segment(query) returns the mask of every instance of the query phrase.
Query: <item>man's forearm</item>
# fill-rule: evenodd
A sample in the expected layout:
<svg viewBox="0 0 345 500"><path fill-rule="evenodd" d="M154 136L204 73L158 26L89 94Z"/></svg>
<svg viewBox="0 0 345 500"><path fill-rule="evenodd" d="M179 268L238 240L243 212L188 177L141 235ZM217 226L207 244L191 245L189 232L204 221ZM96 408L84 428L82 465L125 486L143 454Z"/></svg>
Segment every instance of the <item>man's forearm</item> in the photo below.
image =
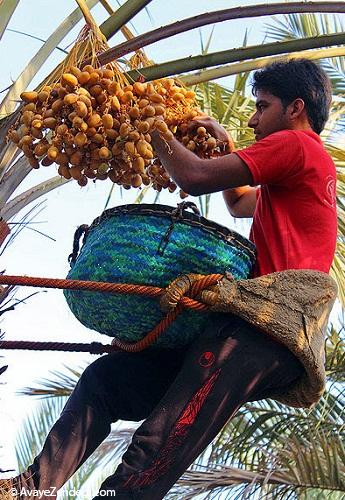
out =
<svg viewBox="0 0 345 500"><path fill-rule="evenodd" d="M154 149L162 164L172 178L183 191L195 196L216 192L235 187L246 185L252 183L252 176L246 164L235 154L231 154L216 158L208 159L201 159L182 145L175 138L168 142L164 141L155 130L151 135Z"/></svg>

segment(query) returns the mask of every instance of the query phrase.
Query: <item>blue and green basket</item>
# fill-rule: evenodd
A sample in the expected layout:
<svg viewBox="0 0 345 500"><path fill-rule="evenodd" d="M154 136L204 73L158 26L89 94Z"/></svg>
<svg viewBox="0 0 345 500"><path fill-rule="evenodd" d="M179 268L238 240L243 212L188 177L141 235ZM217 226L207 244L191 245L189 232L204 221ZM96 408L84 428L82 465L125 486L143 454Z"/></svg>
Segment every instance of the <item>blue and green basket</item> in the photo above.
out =
<svg viewBox="0 0 345 500"><path fill-rule="evenodd" d="M211 274L231 272L235 279L245 278L249 276L255 259L255 248L252 243L240 235L195 213L187 212L185 208L192 208L197 213L196 205L185 201L176 208L164 205L138 204L126 205L107 210L88 227L82 225L77 238L85 231L84 242L78 257L78 248L75 249L70 271L67 277L71 279L149 285L164 288L179 275L188 273ZM135 295L125 295L94 292L65 290L64 294L71 310L78 320L87 327L125 342L135 342L140 340L166 316L161 310L157 299ZM155 346L167 348L179 347L187 344L195 338L205 326L211 313L184 310L164 333L158 339Z"/></svg>

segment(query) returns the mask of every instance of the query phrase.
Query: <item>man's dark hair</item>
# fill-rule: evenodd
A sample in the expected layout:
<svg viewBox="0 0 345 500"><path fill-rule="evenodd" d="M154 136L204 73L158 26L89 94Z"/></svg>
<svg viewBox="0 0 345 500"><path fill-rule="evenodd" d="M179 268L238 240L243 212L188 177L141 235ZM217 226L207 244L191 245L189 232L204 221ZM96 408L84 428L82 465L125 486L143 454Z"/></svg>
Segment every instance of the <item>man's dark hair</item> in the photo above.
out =
<svg viewBox="0 0 345 500"><path fill-rule="evenodd" d="M281 61L273 63L254 73L252 85L254 96L260 90L267 91L281 99L282 103L285 108L294 100L297 98L303 99L307 115L312 129L319 135L322 131L328 118L332 95L331 83L326 73L315 63L307 59L294 59L296 60Z"/></svg>

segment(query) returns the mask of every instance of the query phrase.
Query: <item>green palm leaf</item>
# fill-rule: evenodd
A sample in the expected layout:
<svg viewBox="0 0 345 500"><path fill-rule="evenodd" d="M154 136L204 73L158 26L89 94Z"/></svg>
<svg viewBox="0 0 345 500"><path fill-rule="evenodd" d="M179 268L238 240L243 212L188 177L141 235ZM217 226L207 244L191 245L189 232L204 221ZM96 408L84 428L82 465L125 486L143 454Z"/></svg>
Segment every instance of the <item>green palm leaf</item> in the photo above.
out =
<svg viewBox="0 0 345 500"><path fill-rule="evenodd" d="M83 370L82 368L75 369L67 366L64 366L62 371L51 371L49 378L41 379L36 386L23 388L18 394L30 396L37 396L45 398L68 396L70 395L79 379Z"/></svg>
<svg viewBox="0 0 345 500"><path fill-rule="evenodd" d="M1 7L0 26L0 40L1 42L2 37L11 18L19 2L19 0L3 0Z"/></svg>
<svg viewBox="0 0 345 500"><path fill-rule="evenodd" d="M127 0L122 6L103 23L100 27L101 30L107 39L109 39L113 36L129 21L139 12L147 6L152 0Z"/></svg>
<svg viewBox="0 0 345 500"><path fill-rule="evenodd" d="M217 498L221 491L223 498L234 498L234 493L247 498L267 498L286 498L290 495L296 494L298 498L308 499L313 498L333 499L342 498L345 492L345 455L342 435L332 434L326 434L318 430L311 429L309 434L302 439L296 435L285 437L281 447L270 448L263 441L260 459L253 463L211 466L205 471L204 467L200 466L186 472L168 498L173 498L177 494L186 498L194 498L200 493L210 492L209 498ZM225 496L228 490L230 496Z"/></svg>
<svg viewBox="0 0 345 500"><path fill-rule="evenodd" d="M344 7L343 2L322 2L322 4L315 2L295 2L292 4L282 3L278 3L271 5L264 4L260 5L255 5L239 8L237 7L214 12L210 12L189 18L181 20L177 22L140 35L128 41L118 45L104 52L100 57L101 64L107 63L131 52L175 35L194 29L228 20L265 16L271 16L275 14L279 14L299 12L344 12ZM101 30L108 38L114 34L118 28L118 24L114 24L112 28L112 33L108 30L106 25L116 21L113 15L108 21L101 26ZM145 0L131 0L133 4L144 4ZM124 15L121 20L124 24L131 18ZM125 12L125 7L131 2L128 1L123 7ZM133 8L135 14L138 11Z"/></svg>
<svg viewBox="0 0 345 500"><path fill-rule="evenodd" d="M248 72L259 69L266 65L282 59L282 56L272 56L270 57L264 57L228 65L224 65L213 69L199 71L185 75L180 76L181 81L187 86L195 85L204 82L206 82L232 75L244 74L248 74ZM334 63L338 65L338 61L342 62L345 54L345 47L331 47L322 49L310 50L295 52L291 52L285 55L284 58L307 58L312 60L316 60L328 58L337 58ZM325 61L324 64L331 76L331 79L336 83L337 87L341 88L342 83L339 79L339 74Z"/></svg>
<svg viewBox="0 0 345 500"><path fill-rule="evenodd" d="M227 488L235 488L235 493L243 498L260 498L283 499L296 497L300 499L340 499L344 497L345 489L345 456L343 443L338 436L329 437L318 433L313 433L301 446L300 442L292 438L285 442L285 447L273 454L266 453L266 460L260 467L250 470L237 467L224 466L206 471L188 471L178 483L184 490L183 499L192 498L201 493L210 492L215 493L206 498L217 498L221 491L223 498L235 498L226 495ZM167 498L174 498L172 495Z"/></svg>
<svg viewBox="0 0 345 500"><path fill-rule="evenodd" d="M271 23L266 25L266 33L268 37L279 42L291 40L296 40L307 37L318 37L331 32L339 33L344 31L344 27L339 17L322 14L313 14L312 13L299 15L293 14L285 16L283 20L275 19L273 24ZM320 62L328 74L332 82L334 95L343 94L345 90L345 62L344 57L333 57Z"/></svg>
<svg viewBox="0 0 345 500"><path fill-rule="evenodd" d="M40 451L45 439L53 424L57 419L62 409L66 399L61 398L54 401L47 399L40 404L37 410L30 413L25 419L16 439L15 447L18 466L20 470L24 470L31 464L33 459Z"/></svg>
<svg viewBox="0 0 345 500"><path fill-rule="evenodd" d="M55 176L55 177L43 182L24 192L9 201L6 205L2 210L2 217L7 221L11 219L15 215L23 208L33 201L45 194L71 181L70 179L66 179L59 176Z"/></svg>
<svg viewBox="0 0 345 500"><path fill-rule="evenodd" d="M170 61L163 63L154 65L138 70L132 70L127 73L128 78L135 80L140 79L144 77L148 81L192 71L199 69L212 67L237 61L243 61L250 58L256 58L316 48L344 44L345 40L345 32L323 35L296 40L263 44L242 48L232 49Z"/></svg>
<svg viewBox="0 0 345 500"><path fill-rule="evenodd" d="M328 341L326 345L327 350L326 363L326 370L328 378L336 382L341 383L345 383L345 349L344 332L343 328L339 333L333 327L329 336Z"/></svg>
<svg viewBox="0 0 345 500"><path fill-rule="evenodd" d="M0 117L6 116L15 110L20 94L24 91L51 54L71 30L83 17L83 16L79 8L77 8L67 17L49 37L28 64L13 84L0 105ZM86 0L86 2L90 8L97 4L98 0Z"/></svg>

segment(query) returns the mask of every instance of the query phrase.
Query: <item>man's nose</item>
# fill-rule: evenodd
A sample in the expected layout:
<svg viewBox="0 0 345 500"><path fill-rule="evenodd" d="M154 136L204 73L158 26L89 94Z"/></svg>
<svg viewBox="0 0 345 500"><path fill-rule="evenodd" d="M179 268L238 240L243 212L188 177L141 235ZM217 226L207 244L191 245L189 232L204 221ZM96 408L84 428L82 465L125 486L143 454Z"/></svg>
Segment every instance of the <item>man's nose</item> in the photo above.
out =
<svg viewBox="0 0 345 500"><path fill-rule="evenodd" d="M258 112L254 113L251 117L248 122L248 126L251 128L255 128L258 123L258 118L257 113Z"/></svg>

